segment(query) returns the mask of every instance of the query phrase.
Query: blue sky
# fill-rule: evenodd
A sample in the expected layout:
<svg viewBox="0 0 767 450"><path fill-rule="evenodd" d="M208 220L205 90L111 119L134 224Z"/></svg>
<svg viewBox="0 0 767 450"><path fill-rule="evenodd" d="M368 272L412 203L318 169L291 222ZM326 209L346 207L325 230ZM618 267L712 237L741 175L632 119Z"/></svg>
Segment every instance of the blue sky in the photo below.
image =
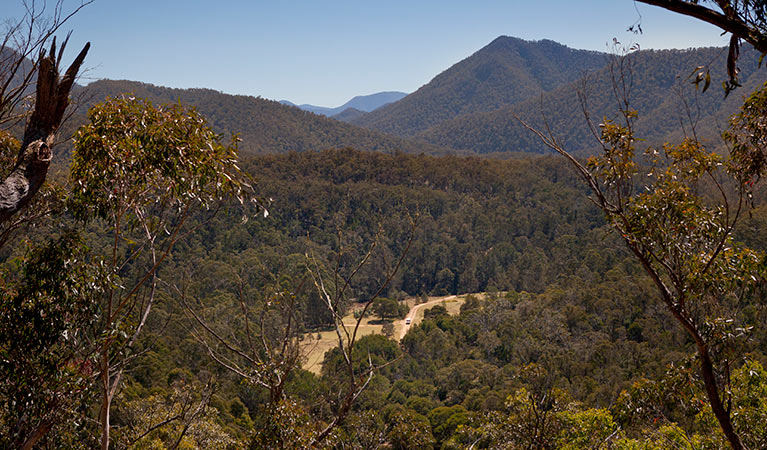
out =
<svg viewBox="0 0 767 450"><path fill-rule="evenodd" d="M636 42L643 48L684 48L727 44L717 28L666 11L629 0L475 0L471 1L443 0L378 1L316 0L97 0L72 18L63 30L72 30L71 50L89 40L93 44L85 64L89 68L82 82L103 78L136 80L170 87L205 87L231 93L326 106L338 106L354 96L387 90L414 91L442 71L504 34L530 40L551 39L574 48L606 51L615 37L623 43ZM0 0L3 6L0 18L18 17L23 12L21 0ZM640 19L644 34L633 35L625 30ZM65 9L73 9L81 0L64 0Z"/></svg>

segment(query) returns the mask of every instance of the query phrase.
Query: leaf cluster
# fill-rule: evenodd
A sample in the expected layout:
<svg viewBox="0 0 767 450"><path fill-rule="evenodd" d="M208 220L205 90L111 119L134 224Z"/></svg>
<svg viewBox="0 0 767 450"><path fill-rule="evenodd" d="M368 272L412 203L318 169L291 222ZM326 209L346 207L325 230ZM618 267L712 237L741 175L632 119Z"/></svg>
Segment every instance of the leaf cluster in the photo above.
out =
<svg viewBox="0 0 767 450"><path fill-rule="evenodd" d="M131 210L135 215L145 215L148 207L155 205L179 209L195 203L207 209L211 208L226 195L232 195L242 202L256 202L250 178L237 165L236 138L228 146L220 143L220 136L213 132L201 115L193 109L186 109L180 105L154 107L149 101L127 96L111 99L89 110L89 123L79 129L75 136L75 149L70 170L70 180L73 190L69 204L76 218L85 219L93 215L104 218L111 213L119 215Z"/></svg>

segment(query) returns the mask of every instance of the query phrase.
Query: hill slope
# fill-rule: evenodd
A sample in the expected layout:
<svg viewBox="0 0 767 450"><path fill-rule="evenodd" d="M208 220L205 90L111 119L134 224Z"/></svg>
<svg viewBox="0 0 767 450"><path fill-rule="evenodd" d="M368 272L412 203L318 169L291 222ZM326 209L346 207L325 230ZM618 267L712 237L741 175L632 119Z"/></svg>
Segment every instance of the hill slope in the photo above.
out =
<svg viewBox="0 0 767 450"><path fill-rule="evenodd" d="M129 81L101 80L90 84L80 93L85 100L82 106L89 107L109 96L115 96L125 93L147 98L156 103L169 103L180 102L185 105L195 106L217 132L227 135L237 133L242 140L240 147L243 154L277 153L350 147L362 150L392 152L442 154L451 152L451 150L386 135L317 115L273 101L247 96L230 95L207 89L176 89ZM69 134L85 120L85 108L81 108L61 135Z"/></svg>
<svg viewBox="0 0 767 450"><path fill-rule="evenodd" d="M443 121L451 119L463 114L494 110L503 106L539 96L540 94L577 79L585 72L603 67L606 61L604 54L590 51L574 50L549 40L532 42L510 37L502 36L464 60L449 68L412 94L397 102L384 106L352 122L373 129L401 136L412 136Z"/></svg>

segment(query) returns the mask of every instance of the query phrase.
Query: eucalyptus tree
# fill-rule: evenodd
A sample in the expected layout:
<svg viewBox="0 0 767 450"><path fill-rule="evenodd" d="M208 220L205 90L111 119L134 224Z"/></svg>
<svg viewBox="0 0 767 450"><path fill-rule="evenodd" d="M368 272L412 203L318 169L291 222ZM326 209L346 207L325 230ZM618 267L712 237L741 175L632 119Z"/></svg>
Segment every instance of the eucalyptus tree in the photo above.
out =
<svg viewBox="0 0 767 450"><path fill-rule="evenodd" d="M101 398L99 418L102 450L110 445L110 412L112 402L121 384L126 366L135 354L133 348L146 324L156 299L159 269L180 239L204 222L204 218L191 225L189 218L193 213L214 215L226 197L234 197L241 203L259 208L263 205L255 195L251 178L237 166L236 136L226 145L195 110L176 105L155 106L148 102L128 95L108 100L90 109L88 123L76 131L70 173L71 193L67 203L76 219L93 223L108 233L110 244L93 258L106 274L99 279L102 295L98 303L98 322L93 335L98 384Z"/></svg>
<svg viewBox="0 0 767 450"><path fill-rule="evenodd" d="M528 126L545 144L568 160L591 190L591 200L602 210L610 227L619 235L656 287L661 302L689 337L695 348L700 379L708 404L727 442L735 450L745 449L733 412L730 374L738 364L740 343L748 336L749 324L738 322L737 311L740 305L756 301L763 294L767 277L767 257L746 247L734 239L734 230L746 211L751 193L765 171L764 142L766 134L764 123L767 101L767 85L754 93L745 103L740 113L734 116L724 137L733 147L727 157L706 149L693 135L676 144L665 144L660 148L649 146L644 149L644 161L640 163L639 139L634 135L634 124L639 114L630 107L630 74L623 70L631 65L624 63L630 54L621 58L615 65L613 85L620 112L618 120L605 119L597 125L590 118L584 94L579 92L588 125L602 149L601 153L584 163L570 154L560 140L550 132L543 132ZM714 197L702 194L701 186L708 186Z"/></svg>

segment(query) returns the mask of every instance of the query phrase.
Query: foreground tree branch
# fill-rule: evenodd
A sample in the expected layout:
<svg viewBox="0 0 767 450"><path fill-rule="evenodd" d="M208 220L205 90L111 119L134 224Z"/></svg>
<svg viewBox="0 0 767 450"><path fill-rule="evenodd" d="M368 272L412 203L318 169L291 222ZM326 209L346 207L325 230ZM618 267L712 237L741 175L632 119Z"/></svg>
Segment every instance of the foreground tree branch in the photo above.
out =
<svg viewBox="0 0 767 450"><path fill-rule="evenodd" d="M762 0L634 0L647 4L659 7L709 23L731 34L726 65L729 80L723 83L724 92L726 96L740 86L738 75L737 61L740 56L740 49L741 41L748 42L758 51L762 54L762 59L767 53L767 4ZM710 81L708 69L705 74L706 84L703 90L705 91ZM719 10L703 6L706 3L714 3ZM703 71L695 83L702 81Z"/></svg>
<svg viewBox="0 0 767 450"><path fill-rule="evenodd" d="M43 51L39 57L35 107L25 129L23 140L16 164L11 172L0 184L0 223L4 222L27 205L36 194L45 181L52 158L52 148L56 131L60 125L69 102L69 94L91 44L86 44L61 78L59 71L62 55L67 42L65 39L57 55L55 38L47 54Z"/></svg>
<svg viewBox="0 0 767 450"><path fill-rule="evenodd" d="M723 13L701 5L696 1L674 0L635 0L641 3L660 7L684 15L690 16L718 27L751 44L761 53L767 53L767 40L762 32L752 24L726 1L719 1L715 2L722 8Z"/></svg>

